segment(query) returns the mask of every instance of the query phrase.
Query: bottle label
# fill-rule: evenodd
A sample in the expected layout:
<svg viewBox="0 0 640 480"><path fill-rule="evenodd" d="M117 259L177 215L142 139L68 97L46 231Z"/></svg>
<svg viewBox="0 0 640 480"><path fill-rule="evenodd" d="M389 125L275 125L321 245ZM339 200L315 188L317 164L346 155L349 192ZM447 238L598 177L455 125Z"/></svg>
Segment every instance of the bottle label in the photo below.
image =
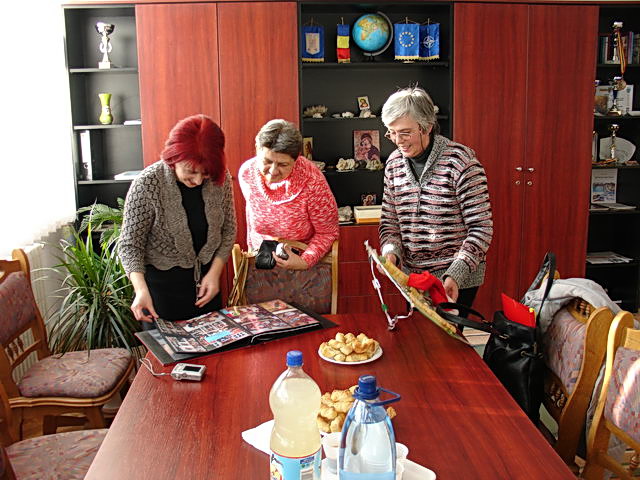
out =
<svg viewBox="0 0 640 480"><path fill-rule="evenodd" d="M320 480L321 449L317 449L319 450L312 455L304 457L290 457L282 456L272 452L270 458L270 480Z"/></svg>

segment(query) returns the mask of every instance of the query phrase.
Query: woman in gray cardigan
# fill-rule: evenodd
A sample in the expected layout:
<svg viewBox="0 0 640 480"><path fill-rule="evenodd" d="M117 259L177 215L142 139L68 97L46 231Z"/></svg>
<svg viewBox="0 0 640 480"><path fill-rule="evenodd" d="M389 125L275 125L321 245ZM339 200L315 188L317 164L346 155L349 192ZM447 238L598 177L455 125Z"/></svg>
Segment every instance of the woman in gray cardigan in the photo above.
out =
<svg viewBox="0 0 640 480"><path fill-rule="evenodd" d="M195 115L179 121L171 131L159 161L147 167L133 182L126 198L123 226L118 245L118 251L125 270L135 288L135 298L131 307L136 319L147 323L158 317L172 321L186 319L221 308L220 291L220 276L234 243L236 234L236 223L230 173L226 169L224 153L224 134L218 125L205 115Z"/></svg>

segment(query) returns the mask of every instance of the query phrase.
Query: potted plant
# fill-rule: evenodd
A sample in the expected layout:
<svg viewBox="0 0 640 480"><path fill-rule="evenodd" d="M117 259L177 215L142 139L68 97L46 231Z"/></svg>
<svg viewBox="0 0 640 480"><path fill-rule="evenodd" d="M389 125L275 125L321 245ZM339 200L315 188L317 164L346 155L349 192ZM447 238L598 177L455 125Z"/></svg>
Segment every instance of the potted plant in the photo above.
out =
<svg viewBox="0 0 640 480"><path fill-rule="evenodd" d="M59 353L77 350L87 350L111 347L124 347L136 353L139 343L134 334L140 328L130 309L134 294L133 288L117 255L115 245L121 226L123 201L119 200L117 209L98 204L80 210L79 213L88 211L88 215L84 218L79 231L72 227L70 238L60 243L59 264L53 267L63 280L57 295L61 300L57 317L52 326L50 334L52 350ZM108 228L103 228L100 243L96 246L91 234L96 227L105 227L108 223ZM86 229L86 236L81 233Z"/></svg>

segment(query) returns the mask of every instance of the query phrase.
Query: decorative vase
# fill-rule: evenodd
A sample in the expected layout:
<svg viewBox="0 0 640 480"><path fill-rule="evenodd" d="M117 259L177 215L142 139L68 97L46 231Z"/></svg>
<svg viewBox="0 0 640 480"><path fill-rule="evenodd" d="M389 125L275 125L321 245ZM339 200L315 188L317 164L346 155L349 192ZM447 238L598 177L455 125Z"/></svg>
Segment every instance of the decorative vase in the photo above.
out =
<svg viewBox="0 0 640 480"><path fill-rule="evenodd" d="M107 93L98 94L101 104L101 112L99 117L99 121L101 124L108 125L113 122L113 117L110 105L110 101L113 94Z"/></svg>

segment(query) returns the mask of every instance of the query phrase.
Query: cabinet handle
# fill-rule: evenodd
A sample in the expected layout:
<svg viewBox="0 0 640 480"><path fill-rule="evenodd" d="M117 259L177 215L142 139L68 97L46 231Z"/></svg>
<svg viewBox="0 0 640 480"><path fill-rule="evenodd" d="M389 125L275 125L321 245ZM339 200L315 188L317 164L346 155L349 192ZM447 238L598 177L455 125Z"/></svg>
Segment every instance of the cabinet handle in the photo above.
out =
<svg viewBox="0 0 640 480"><path fill-rule="evenodd" d="M514 168L516 169L515 170L519 172L523 170L523 167L519 166Z"/></svg>
<svg viewBox="0 0 640 480"><path fill-rule="evenodd" d="M535 170L533 167L531 167L527 168L528 171L533 173Z"/></svg>
<svg viewBox="0 0 640 480"><path fill-rule="evenodd" d="M529 186L532 186L533 184L533 182L532 181L528 181L525 183Z"/></svg>
<svg viewBox="0 0 640 480"><path fill-rule="evenodd" d="M520 185L521 183L521 181L520 180L516 180L515 183L515 185Z"/></svg>

